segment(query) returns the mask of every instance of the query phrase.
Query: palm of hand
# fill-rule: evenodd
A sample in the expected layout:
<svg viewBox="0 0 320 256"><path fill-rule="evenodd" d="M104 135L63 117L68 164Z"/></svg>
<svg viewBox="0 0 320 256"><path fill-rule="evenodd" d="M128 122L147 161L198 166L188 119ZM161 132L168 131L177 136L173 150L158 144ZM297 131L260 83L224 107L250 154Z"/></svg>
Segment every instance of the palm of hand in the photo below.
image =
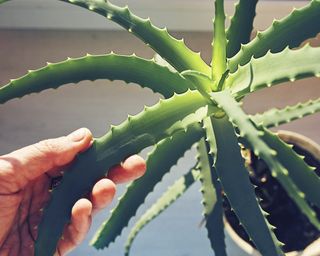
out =
<svg viewBox="0 0 320 256"><path fill-rule="evenodd" d="M0 233L0 243L2 246L0 249L0 255L33 255L34 244L37 233L37 228L41 218L42 210L50 197L49 191L51 184L51 177L45 174L37 178L37 179L30 182L22 190L14 191L14 189L19 184L13 183L12 189L0 190L0 209L2 209L0 213L0 226L2 227ZM4 179L1 180L8 184L9 182Z"/></svg>
<svg viewBox="0 0 320 256"><path fill-rule="evenodd" d="M42 210L50 198L50 190L52 186L52 182L55 177L61 176L61 170L65 169L66 165L70 163L78 153L83 151L90 147L92 139L91 133L86 129L80 129L68 136L44 141L35 144L21 149L0 157L0 256L16 256L33 255L35 238L37 237L37 228L41 220ZM64 255L82 242L90 226L92 215L106 206L111 202L115 194L115 183L120 183L129 181L139 177L143 174L146 168L144 160L138 156L134 155L125 160L121 165L116 166L109 170L107 177L103 178L96 183L88 197L78 200L72 208L70 223L64 228L63 237L59 242L57 248L56 255Z"/></svg>

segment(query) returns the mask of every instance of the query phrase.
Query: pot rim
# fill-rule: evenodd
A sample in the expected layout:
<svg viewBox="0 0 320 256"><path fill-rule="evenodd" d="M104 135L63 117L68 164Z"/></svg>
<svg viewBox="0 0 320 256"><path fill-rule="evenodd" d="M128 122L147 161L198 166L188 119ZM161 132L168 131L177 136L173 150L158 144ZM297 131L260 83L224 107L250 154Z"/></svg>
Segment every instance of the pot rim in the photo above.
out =
<svg viewBox="0 0 320 256"><path fill-rule="evenodd" d="M276 134L284 141L288 143L291 143L297 145L303 149L307 151L313 155L316 159L320 161L320 145L311 139L305 136L295 132L283 130L279 130Z"/></svg>
<svg viewBox="0 0 320 256"><path fill-rule="evenodd" d="M282 140L288 143L292 143L311 153L314 157L320 161L320 145L315 142L309 138L305 136L295 132L283 130L278 130L277 134ZM262 256L259 252L248 243L239 236L227 221L225 217L224 219L225 225L225 229L228 234L235 244L240 248L246 253L251 256ZM320 256L320 238L309 244L303 251L297 252L299 251L294 251L286 253L286 256Z"/></svg>

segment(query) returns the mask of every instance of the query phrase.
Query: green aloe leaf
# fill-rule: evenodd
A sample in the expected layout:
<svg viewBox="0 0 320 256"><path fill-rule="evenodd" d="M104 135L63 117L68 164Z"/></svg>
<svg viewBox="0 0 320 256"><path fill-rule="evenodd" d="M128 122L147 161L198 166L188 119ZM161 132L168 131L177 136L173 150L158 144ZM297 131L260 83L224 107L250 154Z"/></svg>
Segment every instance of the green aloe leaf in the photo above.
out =
<svg viewBox="0 0 320 256"><path fill-rule="evenodd" d="M205 97L210 105L211 103L210 92L211 92L213 87L214 87L213 81L209 77L202 73L198 71L191 70L187 70L182 72L181 71L181 75L193 83L194 87Z"/></svg>
<svg viewBox="0 0 320 256"><path fill-rule="evenodd" d="M320 47L316 48L307 45L299 50L292 50L288 48L279 53L273 53L269 52L264 56L257 59L253 58L249 63L241 67L234 73L230 74L226 81L226 87L230 87L233 93L237 98L241 98L249 93L287 81L295 81L295 80L313 76L320 77Z"/></svg>
<svg viewBox="0 0 320 256"><path fill-rule="evenodd" d="M320 110L319 99L282 110L271 110L261 115L250 117L243 112L237 101L251 92L283 82L313 76L320 77L320 48L305 47L295 51L288 49L300 46L303 41L316 35L320 30L320 0L313 0L304 8L296 10L280 21L274 21L271 27L263 32L259 32L253 41L249 43L257 0L240 0L229 29L225 32L224 0L215 0L214 41L211 67L204 62L200 55L187 47L182 39L178 40L170 35L166 28L161 29L153 25L149 18L143 19L133 14L128 7L120 7L105 0L60 0L95 12L120 25L160 54L171 66L166 67L156 64L154 60L147 60L134 56L124 56L112 54L71 58L59 63L49 63L44 67L37 70L30 70L25 76L12 80L0 89L0 104L17 97L51 88L57 88L63 84L96 79L122 80L128 83L133 82L162 94L166 99L151 107L147 107L138 115L130 116L120 125L111 127L110 131L100 138L95 139L91 148L80 154L64 176L62 182L52 193L52 198L43 212L44 216L38 230L38 236L35 246L35 255L53 255L66 223L70 222L71 210L77 200L90 192L97 179L105 176L105 170L121 161L129 155L137 153L146 147L157 145L147 159L148 170L145 176L131 184L110 217L103 225L93 241L96 248L103 248L115 240L156 185L192 144L199 141L199 164L206 224L211 245L216 255L226 256L223 228L221 186L246 229L263 255L282 255L279 244L256 201L240 152L238 142L243 142L268 164L273 177L277 178L293 200L314 226L320 229L320 223L309 203L313 203L320 207L320 180L299 155L265 128L254 123L262 123L269 127L290 121ZM139 230L184 192L195 179L194 172L181 178L151 210L140 220L129 238L129 246ZM240 132L240 139L236 135L235 130ZM0 0L0 4L9 1Z"/></svg>
<svg viewBox="0 0 320 256"><path fill-rule="evenodd" d="M210 100L210 96L207 94L211 92L211 86L212 82L210 78L206 75L205 74L198 71L192 70L186 70L182 72L181 71L180 75L187 79L192 83L193 83L194 88L199 90L203 95L204 96ZM167 67L170 71L176 72L176 70L165 60L158 54L155 54L154 59L157 64Z"/></svg>
<svg viewBox="0 0 320 256"><path fill-rule="evenodd" d="M75 162L65 174L61 183L52 193L51 199L43 213L43 217L38 229L38 237L35 247L35 255L53 255L57 244L61 236L65 224L69 221L71 210L75 202L85 194L89 193L95 182L100 178L105 176L105 170L120 162L129 155L135 154L147 147L155 144L159 141L174 134L179 131L184 131L190 125L196 123L195 118L199 116L201 122L202 117L201 113L206 116L216 109L206 107L206 101L197 91L189 91L180 95L176 94L168 100L162 100L157 104L151 107L146 107L143 112L135 116L129 116L127 120L118 126L112 127L110 131L100 138L96 139L90 149L78 156ZM200 109L205 107L205 111L195 112Z"/></svg>
<svg viewBox="0 0 320 256"><path fill-rule="evenodd" d="M167 98L173 95L173 92L180 93L184 92L189 88L194 88L193 84L178 73L170 71L167 67L160 66L152 60L146 60L133 55L129 56L117 55L112 53L105 55L89 55L79 58L69 58L64 61L56 63L49 63L44 67L37 70L31 70L25 75L17 79L13 79L7 85L0 87L0 103L35 92L39 92L51 88L57 88L63 84L72 83L76 83L85 80L107 79L112 80L122 80L128 83L132 82L151 89L155 92L159 92Z"/></svg>
<svg viewBox="0 0 320 256"><path fill-rule="evenodd" d="M217 103L226 113L229 117L230 121L240 130L240 137L245 139L248 143L254 154L264 160L270 169L271 175L279 181L289 195L299 208L303 214L308 217L309 220L315 227L320 228L320 224L313 209L308 204L304 199L304 195L293 181L289 175L289 170L279 161L277 152L273 149L263 140L265 133L261 128L257 129L254 124L244 112L236 101L227 90L226 92L212 93L212 97Z"/></svg>
<svg viewBox="0 0 320 256"><path fill-rule="evenodd" d="M93 0L59 0L61 1L80 6L95 12L118 24L139 38L143 41L158 53L175 68L179 71L190 70L188 69L197 70L210 76L210 68L201 58L200 54L192 51L185 45L183 40L177 40L169 34L166 28L161 29L152 24L149 18L143 19L137 16L130 11L128 7L120 7L110 3L109 1Z"/></svg>
<svg viewBox="0 0 320 256"><path fill-rule="evenodd" d="M200 175L199 179L201 183L201 190L200 190L203 196L202 203L204 207L204 215L206 219L212 211L214 207L217 200L216 191L216 190L213 183L212 182L211 170L209 162L208 154L207 153L204 139L202 139L198 144L197 148L198 154L197 153L198 168L200 171Z"/></svg>
<svg viewBox="0 0 320 256"><path fill-rule="evenodd" d="M217 119L212 119L212 125L216 139L217 152L215 156L215 162L214 162L223 190L227 197L230 203L232 208L238 217L241 223L261 254L267 256L284 255L280 248L281 244L277 239L272 231L272 227L267 221L262 210L259 205L254 190L253 185L250 183L249 174L245 166L244 161L241 155L236 134L232 125L229 121L227 117Z"/></svg>
<svg viewBox="0 0 320 256"><path fill-rule="evenodd" d="M122 230L127 226L130 219L135 215L137 210L144 202L147 195L152 192L156 184L161 181L163 176L170 171L171 167L178 161L191 146L203 136L203 133L199 125L194 125L185 131L187 132L182 131L171 137L159 143L149 155L147 161L147 170L144 176L130 184L125 194L120 199L117 205L112 212L111 216L103 223L93 239L91 243L97 248L107 247L112 242L120 235Z"/></svg>
<svg viewBox="0 0 320 256"><path fill-rule="evenodd" d="M259 58L266 54L269 50L274 53L282 51L286 47L292 48L297 47L304 41L317 35L320 31L320 0L311 0L308 5L300 9L293 10L291 14L279 21L277 20L273 21L272 25L266 30L262 32L258 32L257 36L249 43L241 47L240 51L233 57L229 60L228 67L232 73L238 69L238 65L244 65L249 62L252 57Z"/></svg>
<svg viewBox="0 0 320 256"><path fill-rule="evenodd" d="M239 0L235 7L235 13L231 19L231 23L226 33L227 39L227 57L229 58L233 57L237 53L238 53L240 49L242 44L247 44L250 40L251 33L253 29L253 25L254 19L256 15L256 6L259 0Z"/></svg>
<svg viewBox="0 0 320 256"><path fill-rule="evenodd" d="M212 69L212 79L218 83L225 72L227 64L226 63L226 44L227 44L225 28L225 19L224 4L224 0L215 0L215 15L213 23L214 29L214 43L212 43L212 59L211 63Z"/></svg>
<svg viewBox="0 0 320 256"><path fill-rule="evenodd" d="M264 128L264 134L262 138L269 146L277 152L277 158L282 165L288 170L288 174L289 176L304 195L307 200L315 205L320 208L320 179L315 172L315 167L311 167L304 161L302 156L297 154L292 148L293 147L285 143L276 135Z"/></svg>
<svg viewBox="0 0 320 256"><path fill-rule="evenodd" d="M175 68L172 66L158 54L157 53L153 56L155 57L153 58L156 63L162 66L167 67L170 71L175 72L177 72Z"/></svg>
<svg viewBox="0 0 320 256"><path fill-rule="evenodd" d="M141 230L170 206L184 194L188 189L199 177L199 171L195 169L197 165L191 169L184 175L180 178L162 194L160 198L141 216L132 228L128 236L127 241L125 247L125 255L129 255L132 244L137 235L141 232Z"/></svg>
<svg viewBox="0 0 320 256"><path fill-rule="evenodd" d="M203 197L202 203L204 208L205 225L208 233L207 234L212 248L215 254L221 256L226 256L226 249L224 232L223 213L222 203L221 186L217 178L216 170L213 166L213 160L212 156L209 152L213 150L208 144L209 139L213 135L212 130L208 125L208 121L210 125L210 119L206 118L204 124L204 128L206 132L206 137L207 143L203 138L198 144L198 160L199 164L198 167L200 171L201 190Z"/></svg>
<svg viewBox="0 0 320 256"><path fill-rule="evenodd" d="M282 109L273 108L263 113L256 114L250 117L256 124L269 128L275 127L304 117L315 113L320 112L320 98L314 100L310 100L306 102L297 104L293 106L288 106Z"/></svg>

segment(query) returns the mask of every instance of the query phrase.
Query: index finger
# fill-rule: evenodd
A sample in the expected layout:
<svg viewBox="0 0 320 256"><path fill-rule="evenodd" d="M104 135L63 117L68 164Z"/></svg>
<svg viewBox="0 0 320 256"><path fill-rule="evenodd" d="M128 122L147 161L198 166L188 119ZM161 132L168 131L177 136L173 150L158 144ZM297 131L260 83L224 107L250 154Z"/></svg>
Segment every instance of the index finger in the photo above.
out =
<svg viewBox="0 0 320 256"><path fill-rule="evenodd" d="M21 187L29 181L34 179L53 168L63 166L72 161L77 154L90 146L92 138L92 135L88 129L82 128L66 136L54 139L48 139L12 152L6 155L0 157L0 169L2 174L12 177L9 179L18 183Z"/></svg>

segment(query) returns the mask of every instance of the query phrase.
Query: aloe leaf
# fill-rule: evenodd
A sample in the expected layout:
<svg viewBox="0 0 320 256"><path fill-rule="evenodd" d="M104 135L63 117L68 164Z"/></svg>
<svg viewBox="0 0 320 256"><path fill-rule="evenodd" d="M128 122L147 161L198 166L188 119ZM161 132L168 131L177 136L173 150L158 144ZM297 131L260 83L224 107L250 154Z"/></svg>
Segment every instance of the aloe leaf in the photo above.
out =
<svg viewBox="0 0 320 256"><path fill-rule="evenodd" d="M217 200L216 191L216 190L212 182L211 170L207 152L204 140L203 138L198 144L197 148L198 154L197 153L198 168L200 171L200 175L199 179L201 183L201 190L200 190L203 196L202 203L204 207L204 215L206 219L212 211L214 207Z"/></svg>
<svg viewBox="0 0 320 256"><path fill-rule="evenodd" d="M231 73L235 72L239 65L243 65L249 62L252 56L258 58L266 54L270 50L274 53L282 51L286 47L293 48L299 46L304 41L317 35L320 31L320 0L311 0L308 5L300 9L294 9L291 14L279 21L275 20L269 28L262 32L258 32L257 36L249 43L242 46L239 52L229 60L228 67Z"/></svg>
<svg viewBox="0 0 320 256"><path fill-rule="evenodd" d="M297 104L293 106L288 106L282 109L273 108L263 113L256 114L249 117L257 124L263 126L267 128L270 128L278 126L282 124L288 123L294 120L302 118L320 111L320 98L314 100L310 100L306 102Z"/></svg>
<svg viewBox="0 0 320 256"><path fill-rule="evenodd" d="M180 178L162 194L160 198L142 215L132 228L128 236L125 247L125 255L129 255L132 244L137 236L141 231L144 227L157 217L170 206L185 193L190 186L199 178L199 172L195 167L191 169L184 175Z"/></svg>
<svg viewBox="0 0 320 256"><path fill-rule="evenodd" d="M240 136L246 140L256 156L262 158L266 163L270 169L271 175L279 181L288 194L296 204L303 214L308 217L309 220L315 227L320 228L320 224L313 209L308 204L304 199L304 195L293 181L289 175L289 170L279 161L277 152L269 146L263 139L265 132L261 129L256 129L255 125L243 111L236 100L231 96L230 92L226 91L217 93L212 93L212 97L217 103L226 113L229 116L230 122L240 130Z"/></svg>
<svg viewBox="0 0 320 256"><path fill-rule="evenodd" d="M275 236L272 230L272 226L267 221L262 210L259 205L254 190L253 185L250 183L249 174L245 166L244 161L241 155L236 134L232 125L228 120L228 116L220 119L212 119L212 126L215 134L217 151L214 162L223 190L227 197L230 203L232 208L238 217L241 223L261 254L267 256L284 255L280 248L280 243Z"/></svg>
<svg viewBox="0 0 320 256"><path fill-rule="evenodd" d="M194 87L208 100L208 103L212 104L210 97L210 91L211 93L213 86L214 88L213 82L209 77L202 73L198 71L191 70L187 70L180 73L181 75L193 83Z"/></svg>
<svg viewBox="0 0 320 256"><path fill-rule="evenodd" d="M306 199L320 208L320 179L315 172L315 167L310 167L303 159L304 157L298 154L293 150L291 146L282 141L279 137L266 129L264 129L264 133L263 138L266 143L273 149L277 152L277 157L279 161L288 171L289 176L297 186L304 194Z"/></svg>
<svg viewBox="0 0 320 256"><path fill-rule="evenodd" d="M214 29L214 43L212 43L212 59L211 63L212 69L212 80L216 81L218 84L218 82L223 74L225 73L226 69L226 45L227 41L226 40L225 23L224 0L215 0L215 15L213 23Z"/></svg>
<svg viewBox="0 0 320 256"><path fill-rule="evenodd" d="M129 221L135 214L140 205L143 204L146 197L150 192L152 192L155 186L170 169L184 154L193 144L203 136L203 135L200 125L193 125L186 132L182 131L174 136L159 143L149 155L147 161L147 170L144 176L137 180L131 183L123 197L121 197L116 207L112 212L111 216L103 223L93 239L91 243L97 248L102 248L107 246L114 241L117 236L120 235L122 230L127 226Z"/></svg>
<svg viewBox="0 0 320 256"><path fill-rule="evenodd" d="M184 92L189 88L194 88L193 84L178 73L170 71L167 67L160 66L152 60L147 60L134 56L125 56L113 54L105 55L89 55L79 58L69 58L64 61L56 63L49 63L44 67L37 70L31 70L25 75L17 79L13 79L6 85L0 88L0 103L3 103L11 99L23 96L33 92L38 92L50 88L57 88L63 84L72 83L76 83L85 80L107 79L112 80L122 80L128 83L133 82L145 87L147 87L156 92L163 94L166 98L172 96L173 92L180 93Z"/></svg>
<svg viewBox="0 0 320 256"><path fill-rule="evenodd" d="M199 92L193 91L189 91L180 95L176 94L168 100L162 100L157 104L151 107L146 107L144 111L134 116L129 116L127 120L118 126L112 127L110 131L100 138L96 139L90 149L79 155L74 163L65 174L61 183L52 193L51 199L43 213L43 217L38 229L38 238L35 245L35 255L53 255L65 225L70 219L71 210L75 202L85 194L90 192L95 182L100 178L105 176L107 170L112 166L120 162L129 155L135 154L147 147L155 144L159 141L174 134L179 131L184 131L191 124L195 124L195 118L199 113L190 116L190 114L204 107L206 110L205 116L215 109L206 107L206 102ZM199 118L203 118L200 114Z"/></svg>
<svg viewBox="0 0 320 256"><path fill-rule="evenodd" d="M177 40L169 34L166 28L161 29L152 24L149 18L143 19L132 13L127 6L123 7L119 7L107 1L95 0L59 0L61 1L80 6L95 12L115 22L139 38L143 41L158 53L175 68L179 71L182 71L191 69L200 71L210 76L210 68L202 59L199 53L196 53L192 51L185 45L183 40Z"/></svg>
<svg viewBox="0 0 320 256"><path fill-rule="evenodd" d="M203 197L202 203L204 207L205 225L208 233L207 234L212 248L215 254L221 256L226 256L226 249L224 231L223 214L221 190L221 186L218 181L216 171L213 165L213 160L211 155L209 155L210 150L207 142L203 138L198 144L198 160L199 164L198 167L200 171L201 190ZM207 118L204 120L208 120L204 124L204 128L211 138L212 132L211 134L209 128L206 123L211 120ZM208 134L205 139L208 140Z"/></svg>
<svg viewBox="0 0 320 256"><path fill-rule="evenodd" d="M175 68L172 66L158 54L157 53L153 56L155 57L153 58L156 63L162 66L167 67L170 71L175 72L177 72Z"/></svg>
<svg viewBox="0 0 320 256"><path fill-rule="evenodd" d="M287 48L283 51L279 53L273 53L269 52L264 56L257 59L253 58L249 63L241 67L234 73L230 74L226 81L226 87L230 87L233 93L237 98L241 98L249 93L287 81L295 81L295 80L313 76L320 77L320 47L315 48L308 45L298 50L291 50Z"/></svg>
<svg viewBox="0 0 320 256"><path fill-rule="evenodd" d="M231 19L231 23L226 33L227 39L227 57L229 58L233 57L237 53L238 53L242 44L247 44L250 40L251 33L253 29L253 25L254 19L256 15L256 6L259 0L240 0L235 6L235 13Z"/></svg>

